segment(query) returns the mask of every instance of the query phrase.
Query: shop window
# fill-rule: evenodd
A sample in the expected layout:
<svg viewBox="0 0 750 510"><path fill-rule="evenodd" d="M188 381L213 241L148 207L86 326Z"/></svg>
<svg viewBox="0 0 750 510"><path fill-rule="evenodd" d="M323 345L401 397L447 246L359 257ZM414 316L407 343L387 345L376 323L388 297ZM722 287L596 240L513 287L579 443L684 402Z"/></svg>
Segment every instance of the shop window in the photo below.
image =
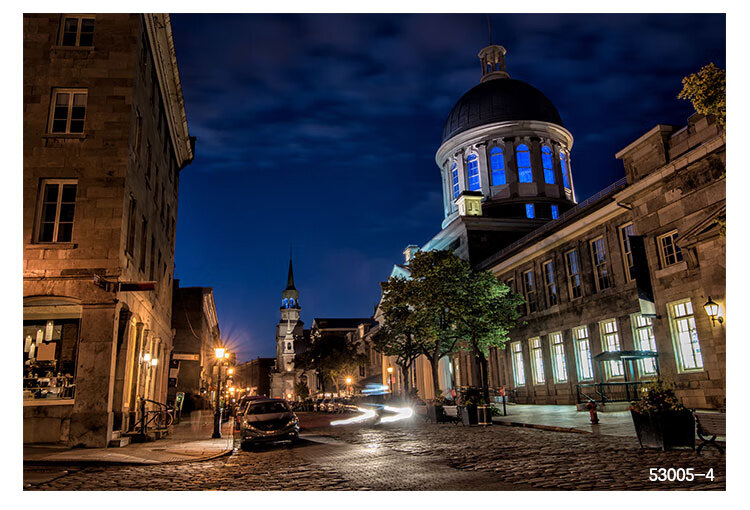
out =
<svg viewBox="0 0 750 510"><path fill-rule="evenodd" d="M49 133L54 134L80 134L84 132L84 128L87 105L87 89L54 89L53 91L49 124Z"/></svg>
<svg viewBox="0 0 750 510"><path fill-rule="evenodd" d="M79 319L52 319L50 320L27 320L23 322L23 361L23 399L74 399L76 359L79 325Z"/></svg>
<svg viewBox="0 0 750 510"><path fill-rule="evenodd" d="M75 206L77 190L77 182L73 180L42 180L40 203L38 207L38 221L36 243L69 243L72 239L72 232L75 213Z"/></svg>
<svg viewBox="0 0 750 510"><path fill-rule="evenodd" d="M72 16L66 15L64 18L59 43L61 46L82 47L89 47L93 46L94 23L95 18L91 16Z"/></svg>
<svg viewBox="0 0 750 510"><path fill-rule="evenodd" d="M563 336L561 332L557 332L550 335L550 347L554 381L558 383L566 382L568 380L565 356Z"/></svg>
<svg viewBox="0 0 750 510"><path fill-rule="evenodd" d="M660 260L663 268L681 262L683 258L681 250L676 243L676 240L678 235L676 230L657 238L657 242L659 247Z"/></svg>
<svg viewBox="0 0 750 510"><path fill-rule="evenodd" d="M622 254L625 273L626 281L629 282L635 279L635 271L631 245L630 242L630 236L634 236L633 223L629 223L620 227L619 226L620 238L620 243Z"/></svg>
<svg viewBox="0 0 750 510"><path fill-rule="evenodd" d="M565 253L566 269L568 279L568 283L571 299L576 299L582 297L582 291L580 275L580 266L577 251L575 250L571 250Z"/></svg>
<svg viewBox="0 0 750 510"><path fill-rule="evenodd" d="M539 385L544 384L545 380L543 358L543 354L541 341L539 337L529 339L529 346L531 357L531 361L532 377L534 384Z"/></svg>
<svg viewBox="0 0 750 510"><path fill-rule="evenodd" d="M619 334L616 319L612 319L599 322L603 351L616 352L621 350L619 338ZM624 373L624 369L622 361L609 361L604 363L607 378L623 377Z"/></svg>
<svg viewBox="0 0 750 510"><path fill-rule="evenodd" d="M529 147L524 144L519 144L516 149L516 155L519 178L519 182L528 183L533 182Z"/></svg>
<svg viewBox="0 0 750 510"><path fill-rule="evenodd" d="M630 315L633 332L634 345L636 350L647 351L652 351L656 352L657 349L654 335L652 319L638 314ZM657 372L655 359L651 358L638 360L639 372L643 375L655 375Z"/></svg>
<svg viewBox="0 0 750 510"><path fill-rule="evenodd" d="M687 299L680 301L671 303L667 305L669 315L671 332L677 360L678 370L681 372L699 370L703 369L703 363L702 354L694 318L691 300Z"/></svg>
<svg viewBox="0 0 750 510"><path fill-rule="evenodd" d="M502 149L495 147L490 151L490 162L492 174L492 184L496 186L499 185L506 184L506 180L504 164L504 155Z"/></svg>
<svg viewBox="0 0 750 510"><path fill-rule="evenodd" d="M593 380L594 376L591 355L589 335L587 326L581 326L572 329L578 372L578 380Z"/></svg>
<svg viewBox="0 0 750 510"><path fill-rule="evenodd" d="M525 376L523 360L523 354L521 342L514 342L511 344L512 362L514 381L516 387L525 385Z"/></svg>
<svg viewBox="0 0 750 510"><path fill-rule="evenodd" d="M542 149L542 160L544 175L545 183L552 184L556 184L554 169L553 159L553 155L552 151L549 147L545 146Z"/></svg>

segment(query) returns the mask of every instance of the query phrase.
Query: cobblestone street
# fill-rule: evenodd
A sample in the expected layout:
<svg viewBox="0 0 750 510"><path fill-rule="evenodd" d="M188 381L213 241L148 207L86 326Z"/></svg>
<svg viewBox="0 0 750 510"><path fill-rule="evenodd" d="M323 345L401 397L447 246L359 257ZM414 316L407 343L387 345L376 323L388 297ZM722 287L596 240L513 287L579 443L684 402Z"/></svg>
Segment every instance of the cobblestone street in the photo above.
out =
<svg viewBox="0 0 750 510"><path fill-rule="evenodd" d="M636 439L501 426L469 427L420 423L384 425L373 427L355 425L330 428L323 422L308 424L304 441L296 445L268 445L244 451L238 447L232 455L213 461L152 466L109 466L69 467L58 478L30 486L30 490L389 490L660 490L666 489L719 490L725 488L725 459L713 450L705 450L700 457L690 450L662 452L639 449ZM704 473L710 468L714 469L715 481L699 478L691 482L649 482L649 468L692 468L697 473ZM29 477L45 468L28 466Z"/></svg>

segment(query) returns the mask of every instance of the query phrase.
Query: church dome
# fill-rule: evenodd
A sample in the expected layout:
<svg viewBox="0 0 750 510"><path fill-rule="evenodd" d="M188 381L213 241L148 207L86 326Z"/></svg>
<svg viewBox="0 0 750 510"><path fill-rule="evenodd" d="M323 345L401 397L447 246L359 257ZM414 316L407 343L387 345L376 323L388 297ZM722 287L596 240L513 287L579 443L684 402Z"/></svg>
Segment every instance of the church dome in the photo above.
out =
<svg viewBox="0 0 750 510"><path fill-rule="evenodd" d="M526 83L518 80L507 78L484 81L467 92L455 105L448 116L443 128L442 143L460 133L482 125L507 121L541 121L563 126L561 118L557 110L550 100L541 91Z"/></svg>

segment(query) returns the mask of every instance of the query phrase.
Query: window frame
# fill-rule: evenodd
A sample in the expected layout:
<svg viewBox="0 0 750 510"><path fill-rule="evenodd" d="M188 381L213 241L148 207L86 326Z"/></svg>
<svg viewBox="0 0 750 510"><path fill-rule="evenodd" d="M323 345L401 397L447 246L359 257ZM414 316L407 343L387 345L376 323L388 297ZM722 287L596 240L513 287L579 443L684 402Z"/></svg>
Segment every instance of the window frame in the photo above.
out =
<svg viewBox="0 0 750 510"><path fill-rule="evenodd" d="M460 194L460 182L457 162L453 160L453 163L450 169L451 178L452 194L454 202Z"/></svg>
<svg viewBox="0 0 750 510"><path fill-rule="evenodd" d="M616 318L599 321L599 330L602 346L602 352L621 352L622 346L619 333L620 333ZM605 368L605 379L619 379L624 378L625 372L625 368L622 361L607 361L602 364ZM615 339L616 349L612 350L609 345L611 337ZM614 327L612 331L606 331L606 325L613 323Z"/></svg>
<svg viewBox="0 0 750 510"><path fill-rule="evenodd" d="M59 36L57 40L57 45L66 48L78 48L93 49L94 47L93 38L94 30L92 30L92 40L91 45L83 46L80 45L80 39L83 21L84 20L92 20L95 28L96 16L92 14L63 14L59 32ZM65 26L67 19L76 19L77 21L75 44L72 45L62 44L66 33Z"/></svg>
<svg viewBox="0 0 750 510"><path fill-rule="evenodd" d="M691 373L704 371L703 353L698 335L697 326L695 322L695 312L690 298L684 299L667 303L667 311L669 319L670 330L678 373ZM688 334L695 339L691 341L691 352L696 363L696 367L686 367L683 357L684 353L678 336L680 332L677 322L682 319L686 319L688 324L689 329ZM675 308L681 305L689 305L690 313L678 316L675 315ZM693 348L696 344L698 348L697 351Z"/></svg>
<svg viewBox="0 0 750 510"><path fill-rule="evenodd" d="M490 171L493 186L503 185L507 184L507 178L505 169L504 152L502 148L498 146L494 146L490 151L489 157L490 159ZM502 182L496 182L496 174L502 176ZM496 168L495 163L499 158L500 168Z"/></svg>
<svg viewBox="0 0 750 510"><path fill-rule="evenodd" d="M559 151L560 158L561 170L563 181L562 183L564 188L567 189L572 190L572 186L570 184L570 179L568 163L568 155L562 150Z"/></svg>
<svg viewBox="0 0 750 510"><path fill-rule="evenodd" d="M533 166L531 160L531 149L526 143L521 143L515 147L516 163L517 170L518 174L518 183L533 183ZM528 154L528 167L520 165L519 157L522 152ZM522 168L524 169L528 168L528 176L529 180L522 180ZM524 150L518 150L523 146ZM524 171L523 175L525 176L526 172Z"/></svg>
<svg viewBox="0 0 750 510"><path fill-rule="evenodd" d="M543 348L541 338L537 336L538 337L529 338L528 342L530 355L530 363L532 375L532 382L535 386L544 385L546 381L544 371Z"/></svg>
<svg viewBox="0 0 750 510"><path fill-rule="evenodd" d="M572 332L577 368L578 381L593 381L595 377L591 352L590 333L587 325L583 325L572 328ZM586 363L590 376L585 376L584 363L580 346L585 341L587 358Z"/></svg>
<svg viewBox="0 0 750 510"><path fill-rule="evenodd" d="M547 184L557 184L555 173L554 162L554 153L551 148L547 145L543 145L541 151L541 155L544 178L544 182ZM548 180L548 177L551 177L551 180ZM548 168L547 163L550 163Z"/></svg>
<svg viewBox="0 0 750 510"><path fill-rule="evenodd" d="M134 257L136 225L137 209L137 201L132 194L129 195L128 216L128 220L126 234L126 240L125 253L131 257Z"/></svg>
<svg viewBox="0 0 750 510"><path fill-rule="evenodd" d="M533 268L526 271L522 272L523 286L524 293L526 314L529 315L536 312L538 308L536 301L536 288L534 274L534 270ZM529 287L529 281L526 275L530 274L531 278ZM532 299L528 299L530 295L532 295Z"/></svg>
<svg viewBox="0 0 750 510"><path fill-rule="evenodd" d="M552 204L550 205L551 217L554 221L555 220L559 218L559 206L556 204Z"/></svg>
<svg viewBox="0 0 750 510"><path fill-rule="evenodd" d="M681 248L677 245L676 240L678 236L678 231L675 229L660 235L656 239L660 263L662 268L664 268L678 264L684 260ZM673 252L671 256L675 258L674 262L668 262L667 257L664 250L668 247L663 243L669 238Z"/></svg>
<svg viewBox="0 0 750 510"><path fill-rule="evenodd" d="M33 244L40 244L49 245L56 244L65 244L72 243L73 237L73 227L75 224L75 212L78 196L78 179L42 179L40 183L39 194L37 202L37 209ZM71 224L71 240L58 241L59 233L61 208L63 204L62 197L63 187L67 185L74 185L76 196L73 205L73 220L69 222L62 222ZM44 208L47 185L56 185L58 186L55 210L55 216L52 237L53 241L41 241L42 223L50 223L44 221Z"/></svg>
<svg viewBox="0 0 750 510"><path fill-rule="evenodd" d="M466 158L466 164L468 187L468 191L480 191L481 189L480 173L479 158L476 153L470 153ZM475 188L471 181L475 181L476 186Z"/></svg>
<svg viewBox="0 0 750 510"><path fill-rule="evenodd" d="M634 229L633 222L629 222L618 227L618 235L621 251L626 283L634 280L634 265L632 253L632 247L629 238L626 239L625 230L629 228L631 233L630 235L634 235Z"/></svg>
<svg viewBox="0 0 750 510"><path fill-rule="evenodd" d="M607 259L607 251L606 240L603 234L589 241L589 247L592 264L593 273L596 292L600 292L607 289L611 288L613 284L608 268ZM602 252L601 263L597 264L595 254L596 253L594 247L598 241L601 241ZM602 286L602 282L606 282L606 286Z"/></svg>
<svg viewBox="0 0 750 510"><path fill-rule="evenodd" d="M555 281L554 263L554 259L548 259L542 263L542 269L543 281L545 288L545 297L548 308L559 304L559 297ZM549 266L549 272L547 269Z"/></svg>
<svg viewBox="0 0 750 510"><path fill-rule="evenodd" d="M653 327L653 319L649 317L645 317L639 313L635 313L630 315L634 346L636 350L647 351L657 351L657 349ZM640 359L637 364L640 377L648 377L657 376L658 372L657 367L657 362L652 358L648 359ZM641 332L650 331L647 338L643 339ZM643 349L644 340L648 343L648 349ZM647 368L651 364L651 369Z"/></svg>
<svg viewBox="0 0 750 510"><path fill-rule="evenodd" d="M553 379L556 385L557 384L568 382L567 365L565 355L564 337L562 331L559 331L548 334L550 349L550 355L553 371ZM555 340L559 338L559 342Z"/></svg>
<svg viewBox="0 0 750 510"><path fill-rule="evenodd" d="M525 214L527 219L535 219L536 217L534 204L532 203L526 203L525 206Z"/></svg>
<svg viewBox="0 0 750 510"><path fill-rule="evenodd" d="M58 88L52 88L48 121L47 128L47 134L52 136L71 135L83 135L86 133L88 109L88 88L79 88L62 87ZM53 131L55 116L55 110L57 106L57 97L61 94L69 94L69 99L67 107L66 126L64 131ZM74 104L74 99L76 95L85 95L84 115L80 122L83 122L81 131L71 132L71 126Z"/></svg>
<svg viewBox="0 0 750 510"><path fill-rule="evenodd" d="M513 379L515 387L526 386L525 372L523 358L523 349L521 341L511 342L511 363L513 371Z"/></svg>
<svg viewBox="0 0 750 510"><path fill-rule="evenodd" d="M581 267L579 254L577 249L574 248L563 253L564 255L566 271L568 288L571 301L582 298L583 294L583 288L581 278ZM573 274L571 271L569 254L574 253L577 271ZM572 281L576 276L578 284L574 288ZM574 290L576 287L578 290L578 296L576 296Z"/></svg>

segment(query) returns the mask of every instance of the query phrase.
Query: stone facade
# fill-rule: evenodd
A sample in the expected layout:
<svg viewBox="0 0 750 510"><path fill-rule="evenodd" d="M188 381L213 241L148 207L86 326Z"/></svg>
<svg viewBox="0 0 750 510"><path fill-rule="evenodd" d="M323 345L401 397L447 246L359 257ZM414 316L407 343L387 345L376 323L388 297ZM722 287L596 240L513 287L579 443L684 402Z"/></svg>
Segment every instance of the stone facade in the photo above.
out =
<svg viewBox="0 0 750 510"><path fill-rule="evenodd" d="M168 360L172 347L172 282L179 171L192 161L194 140L189 137L168 15L54 15L24 14L23 204L24 366L24 442L61 442L71 445L104 446L135 423L141 396L164 404L167 392ZM119 283L153 281L153 290L133 292Z"/></svg>
<svg viewBox="0 0 750 510"><path fill-rule="evenodd" d="M275 358L259 358L240 364L235 367L235 374L233 378L237 387L246 391L250 395L270 396L270 390L271 373L275 364Z"/></svg>

